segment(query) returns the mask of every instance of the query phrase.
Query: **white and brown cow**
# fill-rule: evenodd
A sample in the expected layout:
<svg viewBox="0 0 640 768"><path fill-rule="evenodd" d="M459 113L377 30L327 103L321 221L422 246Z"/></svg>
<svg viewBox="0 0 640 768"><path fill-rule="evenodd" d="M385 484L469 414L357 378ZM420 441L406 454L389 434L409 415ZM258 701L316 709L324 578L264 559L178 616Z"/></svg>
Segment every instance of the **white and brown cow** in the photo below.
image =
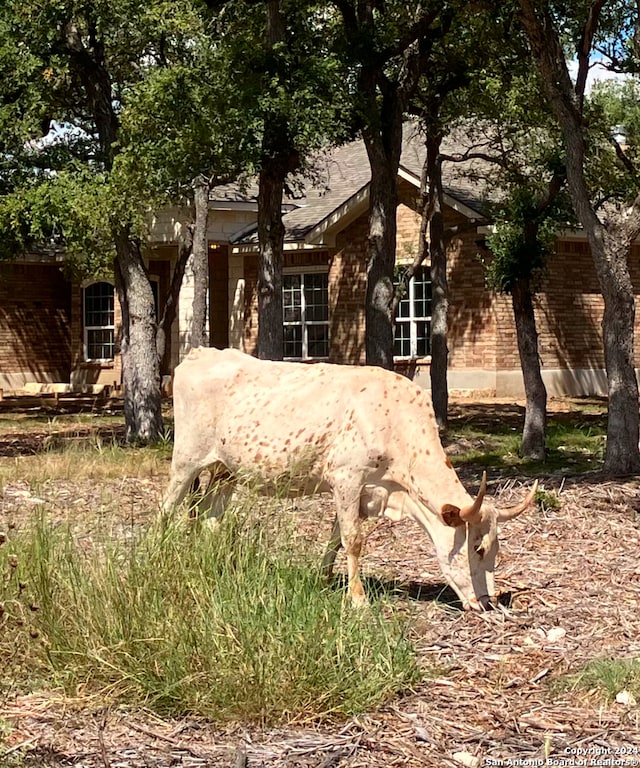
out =
<svg viewBox="0 0 640 768"><path fill-rule="evenodd" d="M194 349L176 369L174 385L175 440L170 481L163 508L168 512L181 502L197 475L207 468L212 476L205 499L210 515L221 515L237 479L252 481L265 493L311 494L326 491L333 493L337 517L323 566L330 572L340 545L346 550L350 597L356 604L366 601L358 570L363 541L361 518L376 514L398 519L407 515L424 527L433 542L443 574L466 608L485 609L495 602L494 569L498 549L497 524L521 514L533 501L537 483L522 503L511 509L497 511L484 501L485 477L475 500L465 491L442 447L428 393L404 377L380 368L264 361L234 350Z"/></svg>

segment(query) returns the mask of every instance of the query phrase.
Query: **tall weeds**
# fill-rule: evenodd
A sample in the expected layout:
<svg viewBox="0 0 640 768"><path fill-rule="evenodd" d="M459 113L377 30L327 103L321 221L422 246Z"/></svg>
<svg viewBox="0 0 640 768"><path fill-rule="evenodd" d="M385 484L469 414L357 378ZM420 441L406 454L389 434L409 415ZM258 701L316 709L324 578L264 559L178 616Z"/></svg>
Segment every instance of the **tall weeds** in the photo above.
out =
<svg viewBox="0 0 640 768"><path fill-rule="evenodd" d="M112 540L107 534L77 541L68 527L54 526L41 516L29 529L15 534L0 548L0 587L3 611L0 621L0 653L9 661L0 673L5 685L28 673L49 685L63 685L72 691L94 692L115 702L151 707L164 714L195 714L215 719L272 722L311 721L352 714L377 705L417 680L417 664L400 620L378 605L363 611L353 610L340 591L327 586L308 554L295 543L284 516L262 509L258 515L250 498L243 508L230 511L217 530L159 523L126 539Z"/></svg>

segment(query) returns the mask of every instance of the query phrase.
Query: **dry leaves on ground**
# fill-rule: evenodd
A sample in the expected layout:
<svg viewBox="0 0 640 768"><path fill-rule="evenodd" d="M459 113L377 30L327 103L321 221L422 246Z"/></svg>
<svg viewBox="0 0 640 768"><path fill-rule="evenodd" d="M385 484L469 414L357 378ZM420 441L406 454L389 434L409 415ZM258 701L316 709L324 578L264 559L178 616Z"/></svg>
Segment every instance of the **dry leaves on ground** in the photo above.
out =
<svg viewBox="0 0 640 768"><path fill-rule="evenodd" d="M191 720L169 721L147 714L102 709L96 701L70 700L54 692L15 698L6 693L1 703L0 724L4 723L5 761L21 753L30 754L35 766L98 768L242 767L251 768L351 768L510 765L640 765L640 708L632 703L606 703L598 693L561 687L556 682L594 658L640 658L640 482L606 482L592 476L568 481L544 479L544 489L555 492L561 503L559 509L535 511L504 525L500 563L497 570L498 588L510 598L508 608L481 615L461 614L443 586L431 546L424 534L410 522L374 526L365 557L365 572L404 591L418 652L430 679L383 710L331 726L269 730L245 726L225 727ZM96 483L83 480L44 484L36 495L19 483L8 483L0 499L0 517L16 520L42 502L62 514L72 508L94 514L114 495L121 500L121 527L147 523L160 498L165 476L140 481L123 478ZM324 543L330 530L331 503L324 499L296 502L300 535ZM499 506L513 503L526 489L508 481L489 488Z"/></svg>

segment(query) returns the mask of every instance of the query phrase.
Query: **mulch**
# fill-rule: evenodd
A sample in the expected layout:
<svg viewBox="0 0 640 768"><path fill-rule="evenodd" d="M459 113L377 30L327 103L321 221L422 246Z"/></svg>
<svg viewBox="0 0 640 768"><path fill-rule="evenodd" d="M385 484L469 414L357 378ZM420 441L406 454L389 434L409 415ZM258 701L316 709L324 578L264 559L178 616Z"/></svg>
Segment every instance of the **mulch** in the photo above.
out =
<svg viewBox="0 0 640 768"><path fill-rule="evenodd" d="M411 521L373 526L363 565L371 583L382 581L407 597L400 603L410 616L413 635L427 678L383 709L331 725L297 724L272 730L243 724L222 726L193 719L169 720L147 713L101 708L100 703L51 692L18 697L6 692L0 702L0 726L5 749L0 766L11 765L10 759L23 754L22 766L102 768L298 768L352 768L511 765L640 765L640 701L607 702L598 692L575 688L565 682L592 659L640 658L640 479L615 482L591 475L569 479L558 476L542 478L543 489L558 496L560 507L532 511L503 526L497 580L505 604L498 611L477 615L463 613L444 586L428 539ZM73 497L89 509L112 491L122 500L123 525L148 520L150 503L160 499L165 477L150 481L106 480L98 487L86 480L49 483L38 489L37 499L63 511ZM329 536L331 508L328 500L295 502L300 535L322 542ZM28 486L10 482L0 495L0 519L15 519L33 509L34 499ZM516 480L494 480L488 491L498 505L513 504L527 489Z"/></svg>

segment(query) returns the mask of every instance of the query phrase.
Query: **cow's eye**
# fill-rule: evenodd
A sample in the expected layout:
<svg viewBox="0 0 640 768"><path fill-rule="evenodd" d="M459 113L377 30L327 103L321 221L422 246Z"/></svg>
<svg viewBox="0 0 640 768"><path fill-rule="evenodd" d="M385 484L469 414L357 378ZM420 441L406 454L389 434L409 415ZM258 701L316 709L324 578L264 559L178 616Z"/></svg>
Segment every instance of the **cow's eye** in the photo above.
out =
<svg viewBox="0 0 640 768"><path fill-rule="evenodd" d="M484 558L485 550L482 544L480 544L475 548L475 552L476 552L482 560L483 556Z"/></svg>

